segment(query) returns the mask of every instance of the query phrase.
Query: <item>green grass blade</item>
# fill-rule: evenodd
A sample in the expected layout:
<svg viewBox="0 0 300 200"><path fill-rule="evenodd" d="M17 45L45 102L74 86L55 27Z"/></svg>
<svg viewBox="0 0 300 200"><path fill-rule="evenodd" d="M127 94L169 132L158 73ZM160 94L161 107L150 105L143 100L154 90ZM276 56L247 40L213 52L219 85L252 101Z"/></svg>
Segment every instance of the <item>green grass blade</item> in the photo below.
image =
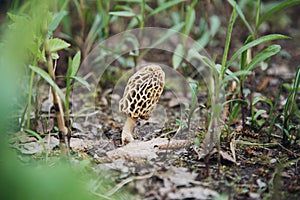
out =
<svg viewBox="0 0 300 200"><path fill-rule="evenodd" d="M180 65L183 59L185 51L185 47L181 44L178 44L176 48L172 57L173 65L174 69L176 70Z"/></svg>
<svg viewBox="0 0 300 200"><path fill-rule="evenodd" d="M236 77L240 76L244 76L249 75L252 73L248 71L246 71L242 70L244 71L239 71L232 73L229 74L225 76L224 77L223 81L226 82L234 79L234 80L238 81L240 80Z"/></svg>
<svg viewBox="0 0 300 200"><path fill-rule="evenodd" d="M228 0L229 4L233 7L236 7L236 10L238 14L244 23L251 34L255 33L254 32L252 28L246 19L241 9L237 3L236 4L235 0Z"/></svg>
<svg viewBox="0 0 300 200"><path fill-rule="evenodd" d="M246 68L247 71L252 71L257 65L258 64L263 61L275 55L279 52L280 52L281 46L279 45L272 45L257 54L251 61Z"/></svg>
<svg viewBox="0 0 300 200"><path fill-rule="evenodd" d="M292 109L295 102L295 98L300 84L300 66L298 66L298 69L296 73L294 84L293 83L293 88L289 95L286 103L284 109L284 118L287 119L289 114L292 112Z"/></svg>
<svg viewBox="0 0 300 200"><path fill-rule="evenodd" d="M145 12L146 0L142 0L141 5L141 21L140 28L143 29L144 28L145 18Z"/></svg>
<svg viewBox="0 0 300 200"><path fill-rule="evenodd" d="M81 77L75 76L73 76L69 77L75 80L86 87L89 91L90 89L90 84L85 80Z"/></svg>
<svg viewBox="0 0 300 200"><path fill-rule="evenodd" d="M97 14L94 19L93 23L90 29L86 38L87 48L86 46L86 51L89 52L90 52L91 49L96 40L97 36L102 34L101 32L103 27L102 26L104 18L99 14Z"/></svg>
<svg viewBox="0 0 300 200"><path fill-rule="evenodd" d="M47 149L45 143L45 142L39 134L34 131L33 131L29 129L24 129L24 131L30 134L38 139L41 144L43 148L43 153L46 154L47 154Z"/></svg>
<svg viewBox="0 0 300 200"><path fill-rule="evenodd" d="M290 37L279 34L270 34L272 35L267 35L259 38L251 42L250 42L242 47L236 52L234 54L231 58L227 63L226 67L230 66L234 61L240 55L245 51L248 49L253 47L259 44L270 41L274 40L283 39L290 39L288 38Z"/></svg>
<svg viewBox="0 0 300 200"><path fill-rule="evenodd" d="M68 66L66 76L69 77L71 76L72 72L72 63L73 61L71 57L69 57L68 60ZM58 78L61 76L56 76Z"/></svg>
<svg viewBox="0 0 300 200"><path fill-rule="evenodd" d="M234 6L230 19L228 28L227 33L225 46L222 61L222 67L220 73L220 79L223 79L225 73L227 68L226 65L228 54L231 38L231 36L236 17L236 7Z"/></svg>
<svg viewBox="0 0 300 200"><path fill-rule="evenodd" d="M121 2L134 3L140 3L143 1L141 0L117 0L117 2Z"/></svg>
<svg viewBox="0 0 300 200"><path fill-rule="evenodd" d="M186 22L185 24L184 33L185 35L189 35L190 32L195 23L196 13L194 9L195 6L197 2L197 0L194 0L191 5L188 6L187 11L185 22Z"/></svg>
<svg viewBox="0 0 300 200"><path fill-rule="evenodd" d="M158 7L151 12L150 13L148 16L149 17L158 13L169 8L170 7L171 7L179 3L186 1L187 0L172 0L174 1L169 1Z"/></svg>
<svg viewBox="0 0 300 200"><path fill-rule="evenodd" d="M252 106L256 105L255 104L259 102L263 102L269 104L272 108L273 104L272 101L270 99L264 98L260 96L259 96L255 98L254 98L252 102Z"/></svg>
<svg viewBox="0 0 300 200"><path fill-rule="evenodd" d="M296 73L295 81L293 87L294 90L295 88L295 93L296 93L300 85L300 67L299 65Z"/></svg>
<svg viewBox="0 0 300 200"><path fill-rule="evenodd" d="M241 55L240 69L243 70L247 67L244 66L246 66L247 56L247 51L244 51ZM251 34L250 37L249 35L244 43L244 45L248 44L253 38L253 37Z"/></svg>
<svg viewBox="0 0 300 200"><path fill-rule="evenodd" d="M259 24L258 26L260 18L261 4L261 0L257 0L256 13L255 24L256 30L256 32L259 26Z"/></svg>
<svg viewBox="0 0 300 200"><path fill-rule="evenodd" d="M196 14L194 9L190 8L189 7L189 11L188 11L185 25L184 32L185 35L189 35L190 32L195 23Z"/></svg>
<svg viewBox="0 0 300 200"><path fill-rule="evenodd" d="M155 47L160 44L171 36L171 35L176 34L184 27L184 22L182 22L170 28L165 35L164 35L152 45L151 44L150 49Z"/></svg>
<svg viewBox="0 0 300 200"><path fill-rule="evenodd" d="M266 113L266 110L258 110L253 117L254 120L257 120L258 117L263 114Z"/></svg>
<svg viewBox="0 0 300 200"><path fill-rule="evenodd" d="M232 99L228 100L222 103L222 106L225 106L226 104L233 103L237 103L242 104L247 106L248 104L249 103L245 100L241 99Z"/></svg>
<svg viewBox="0 0 300 200"><path fill-rule="evenodd" d="M132 17L136 16L136 14L132 12L126 11L116 11L112 12L109 12L109 15L112 15L120 17Z"/></svg>
<svg viewBox="0 0 300 200"><path fill-rule="evenodd" d="M273 14L276 12L280 11L284 9L295 5L300 4L300 0L287 0L289 1L284 1L276 6L272 8L261 16L259 22L257 23L257 27L267 19Z"/></svg>
<svg viewBox="0 0 300 200"><path fill-rule="evenodd" d="M64 103L65 103L65 97L62 91L52 79L48 73L40 68L35 66L29 65L30 70L31 69L38 74L45 80L49 83L52 88L55 89L55 90L58 94Z"/></svg>

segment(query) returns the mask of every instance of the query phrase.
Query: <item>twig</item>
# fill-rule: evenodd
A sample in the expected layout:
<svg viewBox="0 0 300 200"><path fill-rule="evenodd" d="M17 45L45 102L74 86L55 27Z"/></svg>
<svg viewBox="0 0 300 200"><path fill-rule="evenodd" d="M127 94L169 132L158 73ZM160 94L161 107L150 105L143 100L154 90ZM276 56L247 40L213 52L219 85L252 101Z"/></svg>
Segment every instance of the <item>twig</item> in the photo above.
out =
<svg viewBox="0 0 300 200"><path fill-rule="evenodd" d="M154 172L152 172L146 175L133 177L130 177L126 179L120 183L116 185L113 189L106 193L106 196L110 196L117 192L119 190L125 185L135 180L138 180L150 178L153 176Z"/></svg>
<svg viewBox="0 0 300 200"><path fill-rule="evenodd" d="M99 113L99 111L95 111L95 112L83 114L75 114L77 113L70 114L70 117L74 117L78 118L81 117L83 118L90 117ZM47 116L47 117L51 117L55 118L58 116L55 114L51 114L51 113L49 114L42 114L41 117L44 118Z"/></svg>
<svg viewBox="0 0 300 200"><path fill-rule="evenodd" d="M252 146L259 146L266 147L275 146L279 146L283 149L287 151L288 153L293 154L299 156L299 155L284 147L282 144L278 143L254 143L240 140L236 140L236 144L240 144Z"/></svg>

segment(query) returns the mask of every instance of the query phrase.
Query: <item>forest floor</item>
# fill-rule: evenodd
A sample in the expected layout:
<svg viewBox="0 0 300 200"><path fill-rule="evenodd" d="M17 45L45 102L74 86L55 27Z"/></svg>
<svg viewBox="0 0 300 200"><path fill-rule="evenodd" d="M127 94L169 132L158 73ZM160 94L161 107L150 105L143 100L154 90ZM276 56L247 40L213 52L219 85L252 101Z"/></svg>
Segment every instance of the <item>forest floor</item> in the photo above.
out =
<svg viewBox="0 0 300 200"><path fill-rule="evenodd" d="M105 195L109 196L123 187L131 189L136 199L213 199L217 197L221 199L261 199L267 198L272 199L299 199L300 189L300 170L299 166L300 146L299 140L288 148L281 144L282 133L277 129L270 135L267 128L256 132L248 126L242 131L240 119L230 130L229 134L223 128L219 153L215 150L211 152L209 156L202 158L200 154L200 147L206 131L205 124L205 117L206 111L200 109L193 114L189 131L185 126L178 124L184 105L178 99L184 101L184 97L174 97L171 92L165 91L162 96L157 107L149 120L139 120L135 127L135 142L122 146L120 137L125 117L112 110L108 104L112 98L117 98L109 92L104 92L104 96L99 97L98 108L79 116L73 124L73 132L71 140L71 153L74 158L80 160L92 160L92 168L100 177L106 169L116 182L117 186ZM13 144L22 154L37 159L44 149L39 140L24 133L24 137ZM49 152L49 156L57 156L59 143L57 135L47 135L43 138ZM46 128L41 125L44 121L39 121L40 129ZM200 97L201 101L205 104L205 99ZM272 77L269 81L275 80L277 79ZM278 107L282 109L283 104Z"/></svg>

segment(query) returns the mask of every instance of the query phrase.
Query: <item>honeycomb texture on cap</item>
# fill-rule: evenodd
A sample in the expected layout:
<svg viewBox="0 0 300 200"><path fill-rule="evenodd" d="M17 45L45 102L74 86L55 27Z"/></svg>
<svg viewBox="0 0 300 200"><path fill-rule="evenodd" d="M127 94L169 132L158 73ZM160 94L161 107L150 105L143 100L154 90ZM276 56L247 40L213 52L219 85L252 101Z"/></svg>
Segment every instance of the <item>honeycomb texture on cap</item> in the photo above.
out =
<svg viewBox="0 0 300 200"><path fill-rule="evenodd" d="M142 68L130 77L125 88L123 96L119 103L119 110L122 112L127 114L127 116L134 118L149 119L152 111L158 101L163 90L164 85L165 81L165 74L162 70L160 66L156 65L149 65Z"/></svg>

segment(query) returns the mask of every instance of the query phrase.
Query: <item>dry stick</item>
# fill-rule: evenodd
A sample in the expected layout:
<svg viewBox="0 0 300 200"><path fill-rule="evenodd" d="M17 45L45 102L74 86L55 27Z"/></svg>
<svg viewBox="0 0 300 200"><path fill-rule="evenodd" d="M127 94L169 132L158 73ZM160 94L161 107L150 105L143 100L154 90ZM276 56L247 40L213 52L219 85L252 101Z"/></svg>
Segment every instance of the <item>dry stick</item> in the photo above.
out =
<svg viewBox="0 0 300 200"><path fill-rule="evenodd" d="M154 174L155 172L153 171L148 174L140 176L130 177L129 177L115 186L115 187L108 192L107 193L105 196L111 196L119 190L125 185L133 181L138 180L146 179L151 178Z"/></svg>
<svg viewBox="0 0 300 200"><path fill-rule="evenodd" d="M66 138L66 137L68 134L68 128L65 126L64 113L62 102L58 94L54 88L51 88L52 93L53 97L53 102L56 114L57 121L58 125L59 133L60 146L62 156L66 156L68 152L69 155L69 143L67 143ZM49 40L47 37L45 40L45 47L46 57L47 61L46 62L48 70L48 72L51 78L55 81L55 74L53 66L53 63L50 50Z"/></svg>

